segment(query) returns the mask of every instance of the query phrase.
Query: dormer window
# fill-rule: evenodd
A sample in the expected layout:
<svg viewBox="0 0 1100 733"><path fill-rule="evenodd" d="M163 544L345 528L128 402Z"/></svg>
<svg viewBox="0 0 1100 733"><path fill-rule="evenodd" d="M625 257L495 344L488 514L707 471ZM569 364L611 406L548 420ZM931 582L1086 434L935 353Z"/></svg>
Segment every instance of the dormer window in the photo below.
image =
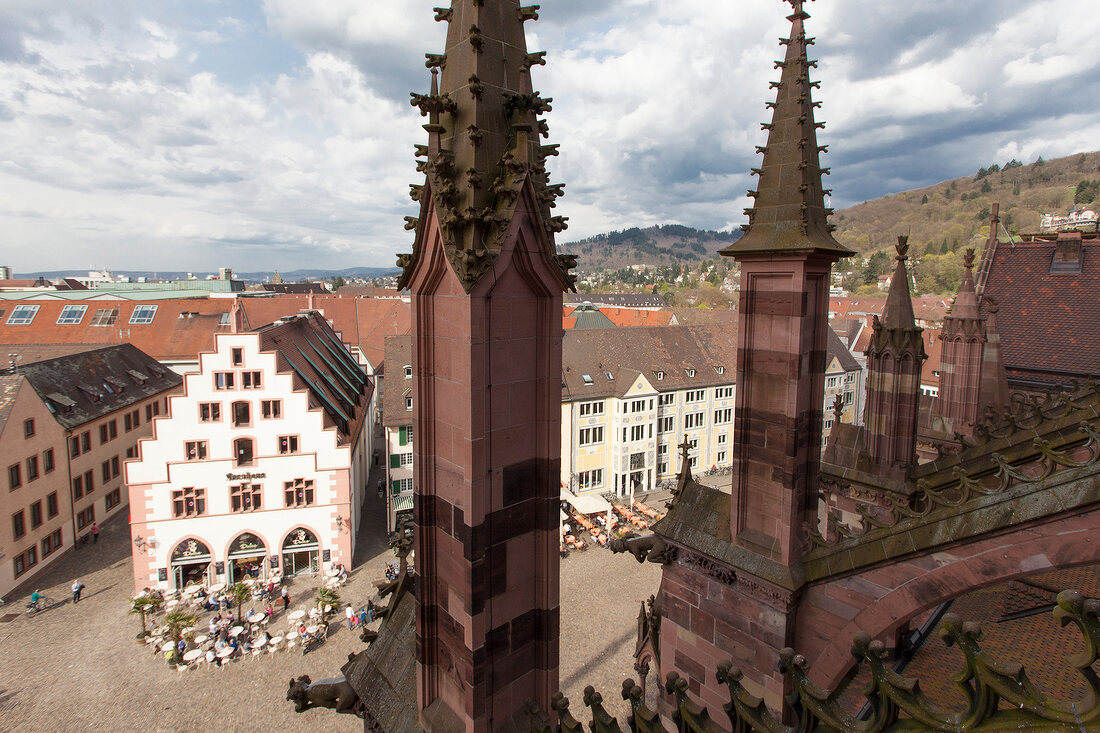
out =
<svg viewBox="0 0 1100 733"><path fill-rule="evenodd" d="M695 377L696 373L696 369L690 368L686 370L686 372L688 377L691 378Z"/></svg>
<svg viewBox="0 0 1100 733"><path fill-rule="evenodd" d="M413 375L413 370L411 365L405 365L403 368L404 374L405 379L411 379Z"/></svg>
<svg viewBox="0 0 1100 733"><path fill-rule="evenodd" d="M721 375L725 374L724 373L724 366L716 366L714 367L716 374Z"/></svg>
<svg viewBox="0 0 1100 733"><path fill-rule="evenodd" d="M655 376L658 381L662 381L664 379L665 373L662 371L656 371Z"/></svg>

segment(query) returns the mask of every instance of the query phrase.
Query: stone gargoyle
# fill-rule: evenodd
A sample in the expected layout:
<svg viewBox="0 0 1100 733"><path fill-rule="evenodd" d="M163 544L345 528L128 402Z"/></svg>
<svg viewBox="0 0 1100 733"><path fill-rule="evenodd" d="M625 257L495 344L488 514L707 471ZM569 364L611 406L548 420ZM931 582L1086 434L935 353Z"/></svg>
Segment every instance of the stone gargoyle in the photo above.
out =
<svg viewBox="0 0 1100 733"><path fill-rule="evenodd" d="M647 561L659 564L666 564L671 561L666 543L657 535L640 536L632 532L627 532L620 538L611 539L610 548L613 553L629 552L641 563Z"/></svg>
<svg viewBox="0 0 1100 733"><path fill-rule="evenodd" d="M301 713L311 708L318 707L333 709L338 713L355 714L359 698L344 676L319 680L315 684L307 674L290 681L286 700L294 702L296 713Z"/></svg>

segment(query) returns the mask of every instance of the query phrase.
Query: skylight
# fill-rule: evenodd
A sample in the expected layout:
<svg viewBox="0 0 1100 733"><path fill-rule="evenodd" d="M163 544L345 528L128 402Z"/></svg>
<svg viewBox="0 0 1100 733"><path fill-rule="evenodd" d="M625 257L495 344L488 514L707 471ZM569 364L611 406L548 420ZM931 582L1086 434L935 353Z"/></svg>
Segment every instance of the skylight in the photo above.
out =
<svg viewBox="0 0 1100 733"><path fill-rule="evenodd" d="M56 322L59 325L75 325L80 324L87 310L88 305L66 305L62 310Z"/></svg>
<svg viewBox="0 0 1100 733"><path fill-rule="evenodd" d="M119 308L103 308L95 311L89 325L92 326L110 326L114 324L118 318L119 312Z"/></svg>
<svg viewBox="0 0 1100 733"><path fill-rule="evenodd" d="M151 324L156 314L158 305L140 305L135 307L129 321L130 324Z"/></svg>
<svg viewBox="0 0 1100 733"><path fill-rule="evenodd" d="M38 311L40 306L36 305L18 305L13 310L7 321L7 325L28 325L32 323Z"/></svg>
<svg viewBox="0 0 1100 733"><path fill-rule="evenodd" d="M582 374L582 379L584 384L589 385L593 384L593 379L590 374Z"/></svg>

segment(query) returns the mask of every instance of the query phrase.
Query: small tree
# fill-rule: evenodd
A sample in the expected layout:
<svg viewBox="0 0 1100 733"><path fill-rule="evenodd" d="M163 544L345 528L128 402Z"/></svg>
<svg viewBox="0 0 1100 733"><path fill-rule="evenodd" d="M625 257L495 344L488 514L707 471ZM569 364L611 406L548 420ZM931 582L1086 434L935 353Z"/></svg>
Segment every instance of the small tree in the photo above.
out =
<svg viewBox="0 0 1100 733"><path fill-rule="evenodd" d="M323 587L318 589L315 599L321 614L322 623L327 624L328 616L332 609L336 609L341 602L338 594L333 589Z"/></svg>
<svg viewBox="0 0 1100 733"><path fill-rule="evenodd" d="M147 595L132 599L132 606L129 613L135 615L140 615L142 624L142 635L147 635L147 617L156 612L159 608L162 601L157 597Z"/></svg>
<svg viewBox="0 0 1100 733"><path fill-rule="evenodd" d="M182 634L182 629L194 626L198 621L198 617L193 613L183 610L172 610L167 613L165 617L164 622L166 629L166 635L178 642Z"/></svg>
<svg viewBox="0 0 1100 733"><path fill-rule="evenodd" d="M250 586L243 582L238 582L233 585L230 590L231 599L237 604L237 614L238 620L241 616L243 603L251 598L252 592Z"/></svg>

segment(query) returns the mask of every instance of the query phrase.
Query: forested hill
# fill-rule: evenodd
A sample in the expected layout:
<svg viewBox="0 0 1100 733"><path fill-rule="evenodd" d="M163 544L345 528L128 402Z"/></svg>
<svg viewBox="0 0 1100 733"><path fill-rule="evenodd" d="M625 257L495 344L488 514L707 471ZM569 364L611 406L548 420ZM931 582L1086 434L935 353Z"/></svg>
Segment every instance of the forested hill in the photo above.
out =
<svg viewBox="0 0 1100 733"><path fill-rule="evenodd" d="M741 234L740 228L730 232L707 231L674 224L649 227L644 229L634 228L597 235L586 239L559 245L560 251L579 255L579 267L584 270L615 269L634 264L671 265L690 264L715 257L718 250L739 238Z"/></svg>
<svg viewBox="0 0 1100 733"><path fill-rule="evenodd" d="M831 220L838 226L835 235L838 241L866 255L893 245L898 234L909 234L913 254L943 253L978 244L985 239L992 203L999 203L1001 222L1010 233L1037 233L1041 212L1067 213L1075 203L1095 206L1100 195L1100 151L1025 164L1018 161L994 162L970 176L946 181L920 189L889 195L838 211Z"/></svg>

